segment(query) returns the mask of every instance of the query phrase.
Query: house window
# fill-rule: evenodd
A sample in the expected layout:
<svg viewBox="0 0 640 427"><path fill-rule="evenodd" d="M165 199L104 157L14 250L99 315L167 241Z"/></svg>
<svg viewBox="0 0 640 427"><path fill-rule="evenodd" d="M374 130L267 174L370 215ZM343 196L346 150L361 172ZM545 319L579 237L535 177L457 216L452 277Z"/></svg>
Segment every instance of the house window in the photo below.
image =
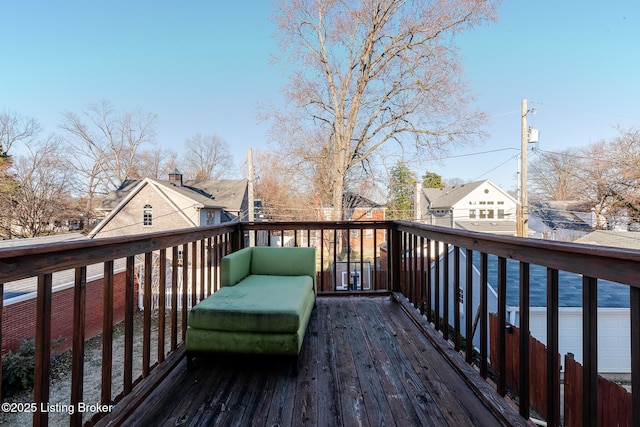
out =
<svg viewBox="0 0 640 427"><path fill-rule="evenodd" d="M148 227L154 226L153 225L153 210L151 205L147 204L143 207L143 226Z"/></svg>
<svg viewBox="0 0 640 427"><path fill-rule="evenodd" d="M475 219L476 217L476 210L474 209L470 209L469 212L469 218L471 219Z"/></svg>
<svg viewBox="0 0 640 427"><path fill-rule="evenodd" d="M503 209L498 209L498 214L497 212L498 219L504 219L505 217L505 210Z"/></svg>
<svg viewBox="0 0 640 427"><path fill-rule="evenodd" d="M487 211L487 218L492 219L494 218L494 210L491 209Z"/></svg>
<svg viewBox="0 0 640 427"><path fill-rule="evenodd" d="M498 201L497 204L500 205L504 205L505 202L503 201Z"/></svg>
<svg viewBox="0 0 640 427"><path fill-rule="evenodd" d="M365 232L365 237L370 238L374 237L373 236L373 230L371 229L366 229Z"/></svg>
<svg viewBox="0 0 640 427"><path fill-rule="evenodd" d="M207 225L211 225L215 224L215 212L209 211L207 211L206 222Z"/></svg>
<svg viewBox="0 0 640 427"><path fill-rule="evenodd" d="M480 209L479 214L480 218L482 219L486 219L487 217L487 210L483 209Z"/></svg>
<svg viewBox="0 0 640 427"><path fill-rule="evenodd" d="M369 219L371 219L373 217L372 212L372 210L367 210L366 213L365 217Z"/></svg>

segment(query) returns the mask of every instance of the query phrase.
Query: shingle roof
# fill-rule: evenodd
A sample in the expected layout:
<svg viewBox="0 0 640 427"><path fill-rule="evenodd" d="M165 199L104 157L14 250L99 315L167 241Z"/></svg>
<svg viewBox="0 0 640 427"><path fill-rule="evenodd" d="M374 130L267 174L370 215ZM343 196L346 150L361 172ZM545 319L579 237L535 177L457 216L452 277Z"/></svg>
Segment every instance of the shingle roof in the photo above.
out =
<svg viewBox="0 0 640 427"><path fill-rule="evenodd" d="M596 230L589 234L576 240L575 243L581 243L598 245L603 246L617 247L631 249L640 249L640 232L613 231L609 230Z"/></svg>
<svg viewBox="0 0 640 427"><path fill-rule="evenodd" d="M431 209L444 208L449 208L476 189L481 185L487 181L479 181L450 187L438 188L423 188L423 194L431 203Z"/></svg>
<svg viewBox="0 0 640 427"><path fill-rule="evenodd" d="M147 179L157 185L173 190L186 197L190 198L206 207L219 208L224 208L233 212L239 212L247 189L247 180L205 180L199 181L191 180L185 181L182 187L174 185L168 181L163 180ZM132 179L128 179L117 189L109 193L102 203L99 209L108 212L116 208L118 205L142 180Z"/></svg>
<svg viewBox="0 0 640 427"><path fill-rule="evenodd" d="M243 203L248 187L248 180L243 179L237 180L203 180L199 181L193 180L188 180L184 182L185 187L189 187L196 191L203 192L212 196L218 206L222 206L228 211L239 213L243 210Z"/></svg>
<svg viewBox="0 0 640 427"><path fill-rule="evenodd" d="M562 201L550 201L544 202L534 201L529 203L529 214L534 215L547 226L552 229L560 229L587 232L591 231L592 227L576 214L577 211L584 209L582 204L578 202Z"/></svg>

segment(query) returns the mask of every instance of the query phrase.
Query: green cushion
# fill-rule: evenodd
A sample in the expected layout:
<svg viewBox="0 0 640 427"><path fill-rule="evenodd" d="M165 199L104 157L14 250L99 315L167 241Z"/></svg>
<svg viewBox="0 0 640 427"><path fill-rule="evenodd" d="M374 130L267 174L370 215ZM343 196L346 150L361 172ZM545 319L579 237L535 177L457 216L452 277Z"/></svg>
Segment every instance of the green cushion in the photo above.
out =
<svg viewBox="0 0 640 427"><path fill-rule="evenodd" d="M188 325L193 328L209 330L265 332L273 333L284 332L295 332L299 329L303 316L309 305L313 305L315 297L312 278L308 276L286 276L250 275L237 285L222 288L198 304L190 311Z"/></svg>
<svg viewBox="0 0 640 427"><path fill-rule="evenodd" d="M254 248L249 247L244 249L237 251L223 257L221 261L221 287L234 285L249 275L251 262L252 250Z"/></svg>
<svg viewBox="0 0 640 427"><path fill-rule="evenodd" d="M252 247L250 274L255 275L301 276L306 275L314 279L314 288L315 290L316 265L315 248L309 247Z"/></svg>

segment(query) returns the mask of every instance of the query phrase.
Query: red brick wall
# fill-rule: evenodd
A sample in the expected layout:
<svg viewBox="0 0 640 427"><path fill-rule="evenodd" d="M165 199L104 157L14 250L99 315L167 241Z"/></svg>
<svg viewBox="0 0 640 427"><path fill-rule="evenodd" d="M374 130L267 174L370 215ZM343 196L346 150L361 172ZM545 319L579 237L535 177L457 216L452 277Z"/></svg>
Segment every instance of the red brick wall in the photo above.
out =
<svg viewBox="0 0 640 427"><path fill-rule="evenodd" d="M2 353L11 350L15 350L21 345L23 338L35 337L36 297L3 307L2 330ZM74 289L72 288L56 291L52 295L52 310L51 337L54 341L61 337L65 338L51 351L55 354L61 353L71 348L73 336L73 297ZM102 332L103 306L103 285L102 278L87 283L86 292L85 340L91 338ZM114 274L114 324L124 320L125 288L125 272ZM137 295L137 284L135 290L134 295Z"/></svg>

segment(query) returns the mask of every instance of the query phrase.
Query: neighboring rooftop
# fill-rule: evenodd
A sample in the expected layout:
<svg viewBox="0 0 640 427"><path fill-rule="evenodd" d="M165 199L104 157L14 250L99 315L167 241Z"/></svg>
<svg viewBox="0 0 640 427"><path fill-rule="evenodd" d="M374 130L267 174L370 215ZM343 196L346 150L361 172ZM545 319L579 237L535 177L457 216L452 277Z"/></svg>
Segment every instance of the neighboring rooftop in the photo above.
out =
<svg viewBox="0 0 640 427"><path fill-rule="evenodd" d="M591 211L584 203L573 201L548 201L544 202L538 201L529 202L529 214L534 215L543 223L551 229L560 229L577 231L582 232L590 232L592 229L591 225L585 221L585 216L590 217Z"/></svg>
<svg viewBox="0 0 640 427"><path fill-rule="evenodd" d="M580 243L596 245L640 250L640 232L619 231L605 230L596 230L574 242Z"/></svg>

